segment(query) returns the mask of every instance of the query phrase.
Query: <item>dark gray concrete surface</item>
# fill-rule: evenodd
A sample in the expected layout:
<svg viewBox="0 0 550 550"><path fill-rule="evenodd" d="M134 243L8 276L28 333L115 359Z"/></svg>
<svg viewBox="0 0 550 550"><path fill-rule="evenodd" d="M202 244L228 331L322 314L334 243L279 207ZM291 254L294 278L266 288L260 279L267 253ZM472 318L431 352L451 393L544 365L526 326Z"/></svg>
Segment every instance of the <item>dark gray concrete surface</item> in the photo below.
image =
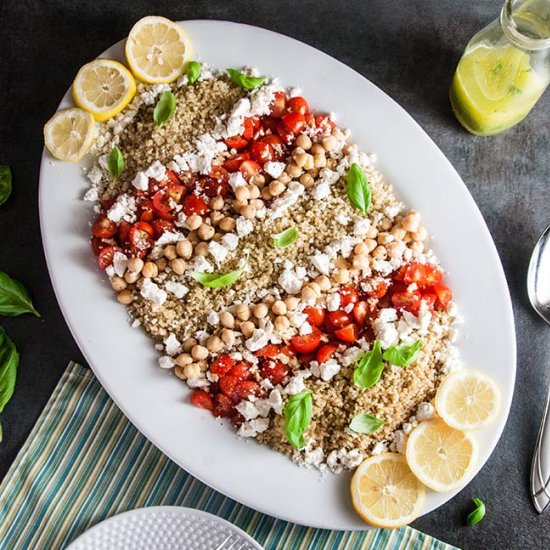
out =
<svg viewBox="0 0 550 550"><path fill-rule="evenodd" d="M528 490L529 467L549 377L550 355L550 330L529 310L524 283L530 252L539 234L550 221L550 93L546 94L525 122L503 135L490 138L476 138L461 129L451 114L446 93L456 64L468 38L498 14L501 1L461 2L450 0L272 1L234 1L100 0L3 0L0 4L0 164L10 164L14 173L14 191L10 200L0 208L0 268L23 282L33 295L42 320L27 316L1 320L22 354L16 394L1 417L5 439L0 445L0 476L4 476L70 359L83 360L57 305L46 268L40 237L37 194L43 125L52 114L80 66L123 37L138 18L153 13L176 19L224 19L248 23L281 32L321 49L359 71L400 103L426 130L458 170L483 213L498 248L509 283L514 304L518 341L518 372L515 397L507 427L494 454L477 478L458 496L438 510L415 522L415 527L464 549L550 548L550 516L539 517L531 506ZM485 521L476 527L464 527L464 516L474 495L483 499L488 507Z"/></svg>

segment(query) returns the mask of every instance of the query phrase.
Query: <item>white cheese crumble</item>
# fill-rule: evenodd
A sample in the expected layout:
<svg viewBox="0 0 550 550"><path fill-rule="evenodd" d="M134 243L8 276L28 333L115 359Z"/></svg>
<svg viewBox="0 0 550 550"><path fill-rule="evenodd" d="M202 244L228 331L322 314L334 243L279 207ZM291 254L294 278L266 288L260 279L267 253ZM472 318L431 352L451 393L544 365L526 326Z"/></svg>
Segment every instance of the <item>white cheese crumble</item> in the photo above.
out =
<svg viewBox="0 0 550 550"><path fill-rule="evenodd" d="M311 372L307 369L305 369L296 373L289 381L283 390L283 393L289 395L294 395L299 393L307 389L305 385L304 380L311 376Z"/></svg>
<svg viewBox="0 0 550 550"><path fill-rule="evenodd" d="M222 245L226 247L229 251L236 249L238 245L239 241L239 237L236 235L232 233L227 233L222 237L221 241Z"/></svg>
<svg viewBox="0 0 550 550"><path fill-rule="evenodd" d="M149 278L144 278L140 292L143 298L154 303L159 306L163 304L167 298L167 293L156 284Z"/></svg>
<svg viewBox="0 0 550 550"><path fill-rule="evenodd" d="M165 288L170 292L177 298L180 299L184 297L189 291L188 287L181 283L174 281L169 281L165 283Z"/></svg>
<svg viewBox="0 0 550 550"><path fill-rule="evenodd" d="M315 268L323 275L330 275L330 267L331 261L328 255L319 253L311 257L311 261Z"/></svg>
<svg viewBox="0 0 550 550"><path fill-rule="evenodd" d="M220 322L220 318L219 314L213 311L211 311L207 316L207 323L213 326L217 326Z"/></svg>
<svg viewBox="0 0 550 550"><path fill-rule="evenodd" d="M283 289L286 293L291 294L296 294L302 290L303 282L296 272L296 271L290 268L285 268L281 273L278 278L278 283Z"/></svg>
<svg viewBox="0 0 550 550"><path fill-rule="evenodd" d="M336 293L329 294L326 299L326 303L328 311L335 311L339 309L341 302L340 294L338 292L334 292Z"/></svg>
<svg viewBox="0 0 550 550"><path fill-rule="evenodd" d="M258 417L260 413L255 404L247 400L243 400L235 407L238 412L244 417L245 421L249 421L254 419Z"/></svg>
<svg viewBox="0 0 550 550"><path fill-rule="evenodd" d="M243 237L251 233L254 227L252 221L247 219L242 216L236 219L236 228L238 237Z"/></svg>
<svg viewBox="0 0 550 550"><path fill-rule="evenodd" d="M310 369L313 375L321 378L322 380L327 381L331 380L334 376L340 372L341 368L340 364L334 359L330 359L320 364L314 360L310 364Z"/></svg>
<svg viewBox="0 0 550 550"><path fill-rule="evenodd" d="M265 172L273 178L276 179L282 174L285 168L285 163L273 161L269 161L264 164L264 168Z"/></svg>
<svg viewBox="0 0 550 550"><path fill-rule="evenodd" d="M168 355L172 356L179 355L182 350L182 346L177 338L174 334L170 334L164 341L165 350Z"/></svg>
<svg viewBox="0 0 550 550"><path fill-rule="evenodd" d="M134 197L128 194L121 194L108 211L107 216L112 222L118 223L123 220L132 223L136 221L136 201Z"/></svg>
<svg viewBox="0 0 550 550"><path fill-rule="evenodd" d="M305 189L303 185L296 181L291 181L288 185L286 190L281 197L274 200L269 208L268 215L270 218L275 219L282 217L287 210L291 206L296 203L299 198L303 193Z"/></svg>
<svg viewBox="0 0 550 550"><path fill-rule="evenodd" d="M226 247L219 243L215 241L210 241L208 248L209 252L213 257L217 264L222 263L226 258L229 251Z"/></svg>
<svg viewBox="0 0 550 550"><path fill-rule="evenodd" d="M261 329L254 329L252 336L246 340L245 345L250 351L257 351L262 348L266 346L269 342L270 336L265 330Z"/></svg>
<svg viewBox="0 0 550 550"><path fill-rule="evenodd" d="M416 418L419 422L431 419L435 414L435 408L431 403L427 402L422 402L418 407L416 414Z"/></svg>
<svg viewBox="0 0 550 550"><path fill-rule="evenodd" d="M230 174L228 182L234 192L238 187L241 187L247 185L247 181L244 178L240 171L238 171Z"/></svg>
<svg viewBox="0 0 550 550"><path fill-rule="evenodd" d="M380 341L382 348L386 349L391 346L396 345L399 341L399 334L395 322L397 319L397 313L395 309L391 308L385 308L380 310L378 317L373 323L373 328L376 338Z"/></svg>
<svg viewBox="0 0 550 550"><path fill-rule="evenodd" d="M128 257L124 254L120 252L115 252L113 259L113 265L114 271L118 277L123 277L127 268L128 261Z"/></svg>
<svg viewBox="0 0 550 550"><path fill-rule="evenodd" d="M240 437L255 437L259 433L261 433L268 429L269 425L269 418L258 418L244 422L241 425L237 433Z"/></svg>
<svg viewBox="0 0 550 550"><path fill-rule="evenodd" d="M188 265L187 271L191 273L194 272L201 272L212 273L214 269L213 265L203 256L196 256Z"/></svg>
<svg viewBox="0 0 550 550"><path fill-rule="evenodd" d="M172 358L168 356L163 356L158 359L158 364L161 368L165 369L169 369L174 368L175 364Z"/></svg>
<svg viewBox="0 0 550 550"><path fill-rule="evenodd" d="M355 222L353 232L355 236L361 236L366 235L370 228L370 220L367 218L364 218L360 219Z"/></svg>

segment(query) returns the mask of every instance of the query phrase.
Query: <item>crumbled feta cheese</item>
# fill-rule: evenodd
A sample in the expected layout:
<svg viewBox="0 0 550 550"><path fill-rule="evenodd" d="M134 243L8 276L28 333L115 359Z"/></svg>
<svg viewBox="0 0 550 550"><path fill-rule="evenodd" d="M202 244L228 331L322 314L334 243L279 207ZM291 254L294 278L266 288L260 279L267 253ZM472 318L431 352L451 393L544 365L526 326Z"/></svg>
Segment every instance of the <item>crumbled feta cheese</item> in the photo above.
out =
<svg viewBox="0 0 550 550"><path fill-rule="evenodd" d="M237 433L240 437L255 437L259 433L261 433L268 429L269 425L269 418L258 418L244 422L241 425Z"/></svg>
<svg viewBox="0 0 550 550"><path fill-rule="evenodd" d="M342 225L344 225L344 226L348 224L350 220L349 216L343 213L340 213L336 215L336 221Z"/></svg>
<svg viewBox="0 0 550 550"><path fill-rule="evenodd" d="M212 273L214 269L212 264L203 256L197 256L189 262L188 266L187 271L191 273L194 272L199 272Z"/></svg>
<svg viewBox="0 0 550 550"><path fill-rule="evenodd" d="M210 253L218 264L222 263L226 258L229 251L226 247L219 243L215 241L210 241L209 246L208 244L208 249Z"/></svg>
<svg viewBox="0 0 550 550"><path fill-rule="evenodd" d="M171 244L175 244L181 240L185 240L185 236L183 233L176 231L165 231L156 241L156 246L163 246Z"/></svg>
<svg viewBox="0 0 550 550"><path fill-rule="evenodd" d="M253 231L254 227L252 221L247 219L242 216L236 219L236 228L238 237L243 237L249 234Z"/></svg>
<svg viewBox="0 0 550 550"><path fill-rule="evenodd" d="M286 190L283 195L273 201L270 207L268 214L270 218L275 219L282 217L289 207L296 203L299 198L303 193L305 189L303 185L296 181L291 181L288 185Z"/></svg>
<svg viewBox="0 0 550 550"><path fill-rule="evenodd" d="M299 334L302 335L307 335L312 333L314 331L313 330L309 322L305 321L300 327L299 330Z"/></svg>
<svg viewBox="0 0 550 550"><path fill-rule="evenodd" d="M158 359L158 363L161 368L166 369L170 369L174 367L175 363L171 357L167 356L163 356Z"/></svg>
<svg viewBox="0 0 550 550"><path fill-rule="evenodd" d="M419 422L427 420L433 418L435 412L435 408L431 403L427 402L422 402L418 407L416 414L416 418Z"/></svg>
<svg viewBox="0 0 550 550"><path fill-rule="evenodd" d="M236 235L232 233L227 233L222 237L221 241L222 245L226 247L229 250L233 250L237 248L239 241L239 237Z"/></svg>
<svg viewBox="0 0 550 550"><path fill-rule="evenodd" d="M364 218L360 219L355 222L353 232L355 236L361 236L366 235L370 228L370 220L367 218Z"/></svg>
<svg viewBox="0 0 550 550"><path fill-rule="evenodd" d="M136 221L136 202L134 197L127 194L121 194L108 211L107 216L112 222L118 223L123 220L132 223Z"/></svg>
<svg viewBox="0 0 550 550"><path fill-rule="evenodd" d="M97 202L99 199L99 193L97 187L92 187L87 190L87 191L83 197L84 202L85 201L92 202Z"/></svg>
<svg viewBox="0 0 550 550"><path fill-rule="evenodd" d="M252 420L258 417L260 413L255 404L243 399L235 408L243 416L246 421Z"/></svg>
<svg viewBox="0 0 550 550"><path fill-rule="evenodd" d="M321 379L325 381L331 380L334 376L340 372L341 367L335 359L329 359L319 365L320 375Z"/></svg>
<svg viewBox="0 0 550 550"><path fill-rule="evenodd" d="M303 381L311 376L311 372L307 369L299 371L289 380L288 384L284 387L283 393L290 395L294 395L307 389Z"/></svg>
<svg viewBox="0 0 550 550"><path fill-rule="evenodd" d="M299 87L295 87L289 90L288 97L290 98L302 96L302 91Z"/></svg>
<svg viewBox="0 0 550 550"><path fill-rule="evenodd" d="M335 311L339 309L341 302L340 294L338 292L334 292L336 293L329 294L326 299L326 303L328 311Z"/></svg>
<svg viewBox="0 0 550 550"><path fill-rule="evenodd" d="M341 463L345 468L350 469L354 469L360 465L363 461L363 455L359 449L353 449L349 451L345 451L345 449L341 449L339 452L339 458Z"/></svg>
<svg viewBox="0 0 550 550"><path fill-rule="evenodd" d="M290 315L289 316L289 320L293 327L300 328L303 324L307 322L307 314L300 312L295 312Z"/></svg>
<svg viewBox="0 0 550 550"><path fill-rule="evenodd" d="M254 329L252 336L246 340L245 345L250 351L257 351L262 348L266 346L269 342L269 335L265 330L261 329Z"/></svg>
<svg viewBox="0 0 550 550"><path fill-rule="evenodd" d="M247 185L247 182L240 171L238 171L230 174L228 182L231 187L234 191L239 187Z"/></svg>
<svg viewBox="0 0 550 550"><path fill-rule="evenodd" d="M378 455L383 453L387 451L387 444L383 442L377 442L374 446L371 452L372 455Z"/></svg>
<svg viewBox="0 0 550 550"><path fill-rule="evenodd" d="M399 334L395 322L397 319L397 314L394 308L385 308L381 309L377 318L373 323L373 328L377 339L380 340L381 346L385 349L391 346L396 345L399 341Z"/></svg>
<svg viewBox="0 0 550 550"><path fill-rule="evenodd" d="M100 166L96 163L91 168L87 173L87 177L90 182L95 186L99 185L101 182L104 174Z"/></svg>
<svg viewBox="0 0 550 550"><path fill-rule="evenodd" d="M218 325L220 321L220 317L218 313L211 311L207 316L207 320L208 324L214 326Z"/></svg>
<svg viewBox="0 0 550 550"><path fill-rule="evenodd" d="M393 451L403 454L405 453L406 445L408 437L402 430L396 430L393 435L393 439L391 447Z"/></svg>
<svg viewBox="0 0 550 550"><path fill-rule="evenodd" d="M180 342L174 334L170 334L164 341L165 350L167 354L171 356L178 355L181 353L182 349Z"/></svg>
<svg viewBox="0 0 550 550"><path fill-rule="evenodd" d="M315 268L323 275L330 275L330 264L331 262L329 256L326 254L319 253L311 257L311 261Z"/></svg>
<svg viewBox="0 0 550 550"><path fill-rule="evenodd" d="M166 91L170 91L170 86L166 84L158 84L148 88L140 88L140 98L142 102L147 105L152 105L155 101L158 95Z"/></svg>
<svg viewBox="0 0 550 550"><path fill-rule="evenodd" d="M329 196L331 193L330 187L328 183L321 180L312 190L312 195L314 199L318 200L322 200Z"/></svg>
<svg viewBox="0 0 550 550"><path fill-rule="evenodd" d="M175 296L179 299L183 298L189 291L188 287L181 283L174 281L169 281L165 283L165 288Z"/></svg>
<svg viewBox="0 0 550 550"><path fill-rule="evenodd" d="M281 90L281 87L273 83L262 86L253 91L250 95L251 101L251 113L256 116L268 115L271 110L271 105L275 98L275 93Z"/></svg>
<svg viewBox="0 0 550 550"><path fill-rule="evenodd" d="M132 181L132 183L133 187L141 191L146 191L148 188L149 180L148 178L143 171L139 171L136 175Z"/></svg>
<svg viewBox="0 0 550 550"><path fill-rule="evenodd" d="M283 289L286 293L291 294L296 294L301 291L303 285L303 281L299 278L294 270L286 268L282 271L278 278L278 283Z"/></svg>
<svg viewBox="0 0 550 550"><path fill-rule="evenodd" d="M322 465L323 467L324 453L322 447L318 447L314 449L310 449L307 447L300 451L296 451L293 453L292 460L300 466L308 468L315 467L321 469Z"/></svg>
<svg viewBox="0 0 550 550"><path fill-rule="evenodd" d="M149 278L144 278L140 292L143 298L154 303L159 306L163 304L167 298L167 293L163 290Z"/></svg>
<svg viewBox="0 0 550 550"><path fill-rule="evenodd" d="M198 378L192 379L188 378L186 382L187 382L188 387L193 388L204 388L209 386L210 385L209 381L205 378Z"/></svg>
<svg viewBox="0 0 550 550"><path fill-rule="evenodd" d="M128 262L128 257L124 254L120 252L115 252L113 259L113 267L115 272L118 277L123 277L126 271Z"/></svg>
<svg viewBox="0 0 550 550"><path fill-rule="evenodd" d="M282 174L285 168L285 163L281 162L269 161L264 164L264 171L273 178L276 179Z"/></svg>

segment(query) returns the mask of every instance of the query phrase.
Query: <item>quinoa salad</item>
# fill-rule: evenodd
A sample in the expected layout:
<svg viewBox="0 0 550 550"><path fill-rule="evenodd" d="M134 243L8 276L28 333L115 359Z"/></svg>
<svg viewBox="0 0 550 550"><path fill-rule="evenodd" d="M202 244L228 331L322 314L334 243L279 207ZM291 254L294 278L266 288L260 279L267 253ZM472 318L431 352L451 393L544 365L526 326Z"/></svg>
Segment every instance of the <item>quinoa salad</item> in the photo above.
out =
<svg viewBox="0 0 550 550"><path fill-rule="evenodd" d="M214 417L228 420L241 438L252 439L288 456L299 465L337 473L357 467L366 458L387 450L403 453L408 435L419 422L434 416L433 398L443 376L461 366L456 340L457 310L442 267L428 245L428 233L418 212L401 203L376 167L376 157L355 145L350 130L339 125L335 115L311 107L299 88L285 88L278 80L255 69L216 70L203 62L193 83L186 74L172 84L140 85L134 99L120 114L96 127L92 164L86 175L91 185L83 198L94 203L90 244L118 299L129 311L131 327L147 332L159 353L157 367L170 371L190 404L210 411ZM158 125L159 105L168 91L175 100L173 114ZM124 158L124 169L114 178L112 166L114 149Z"/></svg>

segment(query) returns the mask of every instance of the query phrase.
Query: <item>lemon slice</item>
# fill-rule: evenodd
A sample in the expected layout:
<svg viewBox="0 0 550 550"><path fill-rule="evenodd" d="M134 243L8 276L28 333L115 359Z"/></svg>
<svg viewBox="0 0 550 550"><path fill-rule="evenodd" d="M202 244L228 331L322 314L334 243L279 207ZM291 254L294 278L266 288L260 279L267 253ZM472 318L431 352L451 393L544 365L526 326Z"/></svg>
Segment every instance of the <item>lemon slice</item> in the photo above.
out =
<svg viewBox="0 0 550 550"><path fill-rule="evenodd" d="M186 63L191 57L191 43L189 37L180 25L166 18L157 16L147 16L138 21L131 30L126 43L125 52L128 63L135 76L142 81L151 84L172 82L182 74Z"/></svg>
<svg viewBox="0 0 550 550"><path fill-rule="evenodd" d="M474 370L464 369L453 372L444 379L437 390L435 401L436 409L440 417L450 426L459 430L476 430L489 424L498 414L500 402L500 392L494 381L484 374Z"/></svg>
<svg viewBox="0 0 550 550"><path fill-rule="evenodd" d="M81 159L88 151L93 141L94 137L95 120L91 113L85 111L79 108L72 108L57 112L46 124L44 128L44 133L45 145L53 156L58 159L64 161L75 162Z"/></svg>
<svg viewBox="0 0 550 550"><path fill-rule="evenodd" d="M97 59L81 67L73 83L72 92L75 103L80 107L92 113L97 121L104 121L118 114L130 103L136 92L136 85L134 77L126 67L117 61L106 59Z"/></svg>
<svg viewBox="0 0 550 550"><path fill-rule="evenodd" d="M407 461L412 471L420 481L433 490L440 492L449 492L465 484L471 476L477 460L477 444L471 435L447 426L441 419L435 419L422 422L411 432L407 441L406 454Z"/></svg>
<svg viewBox="0 0 550 550"><path fill-rule="evenodd" d="M357 469L352 479L350 488L353 506L362 519L374 526L385 528L397 528L412 522L420 515L425 497L425 488L414 475L408 465L404 456L396 453L384 453L365 460Z"/></svg>

